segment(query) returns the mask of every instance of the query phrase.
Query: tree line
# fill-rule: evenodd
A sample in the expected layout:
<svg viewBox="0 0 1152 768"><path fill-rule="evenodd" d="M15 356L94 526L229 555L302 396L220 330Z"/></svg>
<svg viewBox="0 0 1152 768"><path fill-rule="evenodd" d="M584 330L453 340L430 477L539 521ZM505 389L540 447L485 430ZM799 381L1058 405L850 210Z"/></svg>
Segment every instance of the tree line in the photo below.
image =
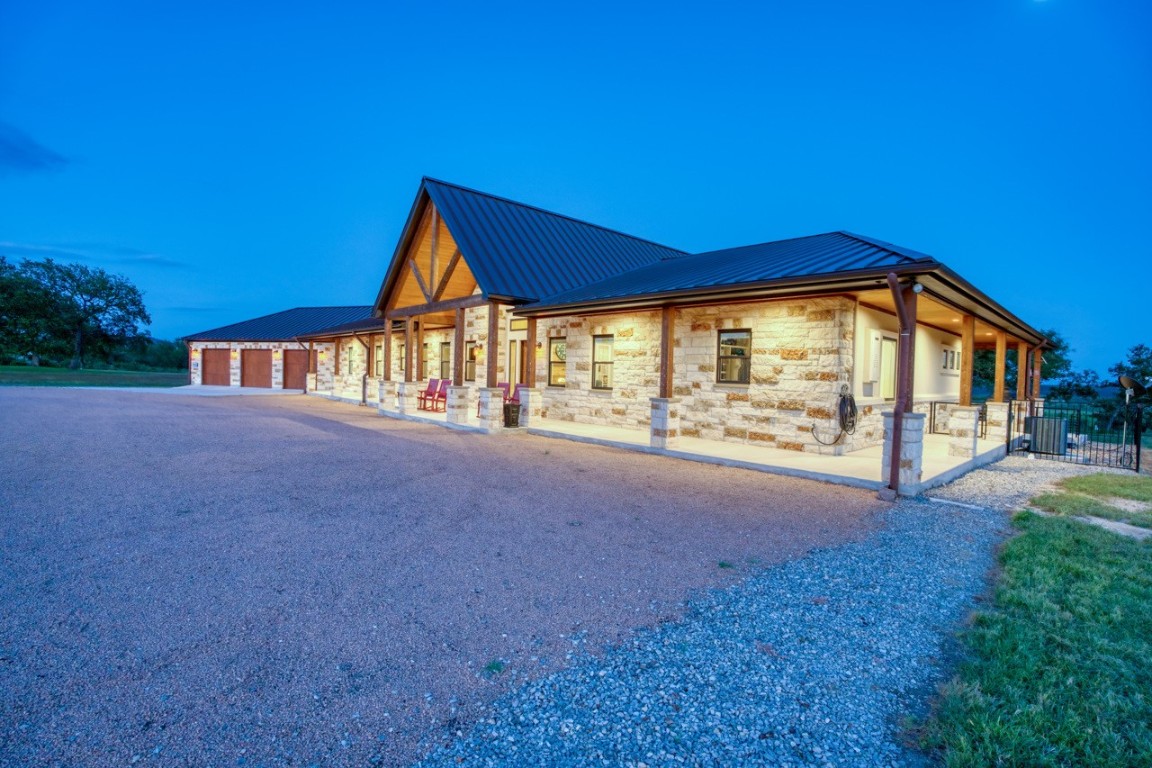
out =
<svg viewBox="0 0 1152 768"><path fill-rule="evenodd" d="M26 259L17 264L0 255L0 362L20 362L31 365L53 365L79 369L96 362L115 367L134 368L183 368L187 366L185 346L179 342L154 340L143 326L151 322L141 291L125 277L80 264L58 263L51 259L39 260Z"/></svg>

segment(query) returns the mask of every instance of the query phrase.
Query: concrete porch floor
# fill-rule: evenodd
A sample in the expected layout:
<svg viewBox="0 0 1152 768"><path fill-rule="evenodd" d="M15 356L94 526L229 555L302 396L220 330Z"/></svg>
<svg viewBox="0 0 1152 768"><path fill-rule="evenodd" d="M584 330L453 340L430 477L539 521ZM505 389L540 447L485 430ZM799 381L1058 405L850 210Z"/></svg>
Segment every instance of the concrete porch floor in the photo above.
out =
<svg viewBox="0 0 1152 768"><path fill-rule="evenodd" d="M882 477L883 445L878 445L839 456L799 452L745 444L681 437L674 449L658 449L650 447L647 430L538 418L529 428L506 431L595 444L695 461L817 480L842 485L878 490L887 485L887 479ZM925 434L921 484L914 490L918 493L944 484L977 467L996 461L1005 455L1005 446L998 441L978 440L977 456L970 460L948 454L949 438L945 435ZM390 417L480 431L479 422L472 409L467 424L448 424L445 412L418 411L410 414L386 413Z"/></svg>

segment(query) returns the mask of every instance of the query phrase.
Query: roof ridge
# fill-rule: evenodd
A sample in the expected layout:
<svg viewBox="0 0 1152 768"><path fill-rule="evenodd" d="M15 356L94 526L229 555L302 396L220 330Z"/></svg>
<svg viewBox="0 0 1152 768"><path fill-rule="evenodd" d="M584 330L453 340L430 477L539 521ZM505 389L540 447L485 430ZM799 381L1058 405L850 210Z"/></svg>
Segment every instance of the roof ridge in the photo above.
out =
<svg viewBox="0 0 1152 768"><path fill-rule="evenodd" d="M886 250L892 253L905 258L913 258L914 260L927 259L936 262L940 261L933 256L910 248L906 248L890 242L873 238L869 236L856 234L848 231L840 230L835 233L868 245Z"/></svg>
<svg viewBox="0 0 1152 768"><path fill-rule="evenodd" d="M722 248L711 249L706 251L695 252L689 255L704 255L711 254L723 251L731 251L762 246L829 236L830 235L851 235L843 231L838 230L814 234L798 236L776 240L771 240Z"/></svg>
<svg viewBox="0 0 1152 768"><path fill-rule="evenodd" d="M662 244L652 240L634 235L581 219L508 198L461 185L427 176L422 176L422 183L431 182L512 205L570 221L634 240L656 246L690 256L690 252Z"/></svg>

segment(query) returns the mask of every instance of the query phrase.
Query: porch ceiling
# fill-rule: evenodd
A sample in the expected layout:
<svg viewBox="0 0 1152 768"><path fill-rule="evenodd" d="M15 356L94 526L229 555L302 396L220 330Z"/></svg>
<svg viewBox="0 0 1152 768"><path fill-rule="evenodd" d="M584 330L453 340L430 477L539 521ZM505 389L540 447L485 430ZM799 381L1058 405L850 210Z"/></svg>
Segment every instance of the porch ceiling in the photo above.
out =
<svg viewBox="0 0 1152 768"><path fill-rule="evenodd" d="M963 312L925 291L917 299L917 322L960 337ZM860 291L853 293L861 304L895 316L896 310L893 298L889 289ZM977 315L975 325L976 348L994 347L997 328ZM1031 343L1017 335L1006 331L1007 340L1010 346L1019 343Z"/></svg>

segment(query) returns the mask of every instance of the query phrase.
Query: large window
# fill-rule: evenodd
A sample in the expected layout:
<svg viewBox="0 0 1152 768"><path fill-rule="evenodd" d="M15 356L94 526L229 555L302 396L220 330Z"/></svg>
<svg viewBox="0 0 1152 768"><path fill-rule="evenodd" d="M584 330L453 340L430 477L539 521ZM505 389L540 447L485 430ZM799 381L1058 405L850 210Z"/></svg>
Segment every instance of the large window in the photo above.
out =
<svg viewBox="0 0 1152 768"><path fill-rule="evenodd" d="M593 335L592 364L592 389L611 389L613 385L613 355L614 335Z"/></svg>
<svg viewBox="0 0 1152 768"><path fill-rule="evenodd" d="M451 365L452 365L451 342L441 342L440 349L440 379L448 379L452 377Z"/></svg>
<svg viewBox="0 0 1152 768"><path fill-rule="evenodd" d="M548 385L560 387L566 386L566 338L549 338L549 352Z"/></svg>
<svg viewBox="0 0 1152 768"><path fill-rule="evenodd" d="M723 330L718 333L717 382L745 384L750 383L750 361L752 348L751 339L751 331L746 329L738 330Z"/></svg>
<svg viewBox="0 0 1152 768"><path fill-rule="evenodd" d="M465 344L465 360L464 381L476 381L477 346L475 341L467 341Z"/></svg>

